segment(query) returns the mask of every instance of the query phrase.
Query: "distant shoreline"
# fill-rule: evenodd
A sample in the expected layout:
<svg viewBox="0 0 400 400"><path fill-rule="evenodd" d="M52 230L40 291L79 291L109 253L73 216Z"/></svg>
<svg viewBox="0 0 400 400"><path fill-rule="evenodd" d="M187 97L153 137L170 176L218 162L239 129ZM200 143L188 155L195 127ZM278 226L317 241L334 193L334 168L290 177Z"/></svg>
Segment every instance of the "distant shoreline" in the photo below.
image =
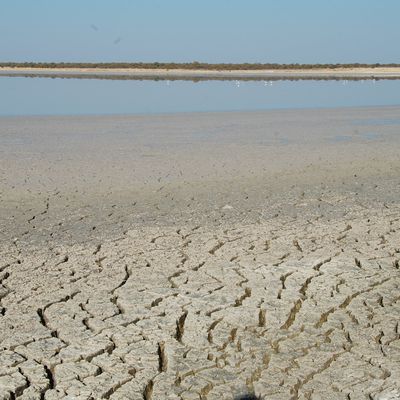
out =
<svg viewBox="0 0 400 400"><path fill-rule="evenodd" d="M61 64L29 64L29 67L21 64L11 64L0 63L0 76L67 78L73 78L151 80L190 80L194 81L201 80L335 80L400 79L400 65L390 66L356 66L350 67L346 65L331 66L323 65L319 66L309 65L302 67L287 68L283 65L272 68L257 68L261 65L225 64L211 64L206 68L192 68L194 64L173 64L175 68L166 68L166 64L156 68L154 64L144 64L140 67L119 67L120 64ZM248 69L240 68L244 66Z"/></svg>
<svg viewBox="0 0 400 400"><path fill-rule="evenodd" d="M0 62L0 67L15 68L43 68L78 69L82 68L109 69L139 69L186 70L221 71L244 70L291 70L328 69L332 70L339 69L357 69L366 68L370 69L383 68L400 68L400 63L337 63L335 64L321 63L314 64L308 63L301 64L297 63L286 64L278 63L206 63L194 61L189 63L165 62Z"/></svg>

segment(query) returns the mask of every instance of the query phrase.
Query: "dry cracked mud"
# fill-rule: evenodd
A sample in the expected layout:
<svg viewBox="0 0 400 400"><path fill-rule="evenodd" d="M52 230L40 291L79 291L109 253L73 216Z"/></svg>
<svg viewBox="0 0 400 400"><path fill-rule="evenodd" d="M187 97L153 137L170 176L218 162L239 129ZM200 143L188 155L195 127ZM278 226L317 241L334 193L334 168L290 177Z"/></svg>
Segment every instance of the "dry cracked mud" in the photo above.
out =
<svg viewBox="0 0 400 400"><path fill-rule="evenodd" d="M329 170L321 160L318 166L322 183L316 186L314 172L295 171L304 181L294 184L291 180L268 197L257 181L237 179L224 193L224 182L197 181L197 192L187 182L177 189L175 183L158 181L160 187L146 197L119 192L101 197L93 192L78 200L64 176L42 185L23 180L12 188L3 173L1 191L2 220L0 262L0 399L131 399L144 400L175 399L194 400L231 399L238 394L252 391L268 400L368 399L389 400L400 399L400 212L398 174L400 162L392 144L374 143L376 147L387 146L385 165L374 152L366 156L371 170L353 157L348 177L340 174L333 163ZM53 160L44 163L42 154L32 150L28 156L43 177ZM74 182L78 187L80 178L95 187L92 171L83 171ZM152 174L158 180L157 167L165 168L162 159L152 161ZM122 166L112 177L116 182L123 171ZM379 180L370 172L379 170ZM181 212L186 201L191 205Z"/></svg>
<svg viewBox="0 0 400 400"><path fill-rule="evenodd" d="M397 208L377 212L359 211L347 220L321 223L317 221L281 220L263 224L212 229L203 227L130 229L120 238L95 245L56 246L50 249L20 248L18 240L2 251L1 264L1 398L41 399L77 398L144 399L195 399L232 398L232 394L251 389L272 399L385 399L380 394L398 389L400 377L400 294L400 213Z"/></svg>

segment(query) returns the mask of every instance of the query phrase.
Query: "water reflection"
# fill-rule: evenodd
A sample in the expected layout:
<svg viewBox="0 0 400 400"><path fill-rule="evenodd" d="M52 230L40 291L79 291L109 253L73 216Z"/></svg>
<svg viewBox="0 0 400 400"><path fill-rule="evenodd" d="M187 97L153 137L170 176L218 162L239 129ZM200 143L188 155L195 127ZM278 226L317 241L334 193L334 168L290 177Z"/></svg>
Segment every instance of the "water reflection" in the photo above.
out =
<svg viewBox="0 0 400 400"><path fill-rule="evenodd" d="M75 79L11 77L1 76L0 81L0 115L57 115L80 114L137 114L212 111L239 111L288 108L307 108L363 106L383 106L400 104L400 80L359 80L337 81L333 80L257 81L250 80L216 81L203 81L147 80ZM391 124L398 124L398 119L391 121L376 121L377 125L384 123Z"/></svg>

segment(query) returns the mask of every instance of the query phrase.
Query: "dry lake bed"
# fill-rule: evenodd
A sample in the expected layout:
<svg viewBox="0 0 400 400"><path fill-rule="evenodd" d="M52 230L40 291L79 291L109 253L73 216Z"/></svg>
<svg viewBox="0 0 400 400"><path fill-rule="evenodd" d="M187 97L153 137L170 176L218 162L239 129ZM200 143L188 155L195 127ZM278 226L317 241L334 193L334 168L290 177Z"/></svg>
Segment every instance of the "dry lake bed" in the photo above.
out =
<svg viewBox="0 0 400 400"><path fill-rule="evenodd" d="M253 391L269 400L366 399L383 400L400 399L400 133L400 107L375 107L123 116L0 117L0 399L209 399L231 399L237 394Z"/></svg>

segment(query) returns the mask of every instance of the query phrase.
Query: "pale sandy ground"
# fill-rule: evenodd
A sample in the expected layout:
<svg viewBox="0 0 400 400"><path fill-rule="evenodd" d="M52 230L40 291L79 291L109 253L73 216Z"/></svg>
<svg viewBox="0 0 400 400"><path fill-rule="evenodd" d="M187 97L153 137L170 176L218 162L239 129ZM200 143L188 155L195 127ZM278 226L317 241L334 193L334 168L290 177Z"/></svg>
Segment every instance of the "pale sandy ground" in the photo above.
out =
<svg viewBox="0 0 400 400"><path fill-rule="evenodd" d="M354 68L321 69L285 70L233 70L229 71L172 69L168 70L162 69L115 68L111 69L101 68L24 68L18 67L12 68L4 67L0 67L0 75L9 76L48 76L71 77L105 77L140 79L150 79L154 78L167 79L263 79L327 79L331 78L338 79L400 79L400 67Z"/></svg>
<svg viewBox="0 0 400 400"><path fill-rule="evenodd" d="M400 266L400 152L400 107L172 115L158 116L0 118L0 399L231 399L235 394L252 390L268 399L400 399Z"/></svg>

